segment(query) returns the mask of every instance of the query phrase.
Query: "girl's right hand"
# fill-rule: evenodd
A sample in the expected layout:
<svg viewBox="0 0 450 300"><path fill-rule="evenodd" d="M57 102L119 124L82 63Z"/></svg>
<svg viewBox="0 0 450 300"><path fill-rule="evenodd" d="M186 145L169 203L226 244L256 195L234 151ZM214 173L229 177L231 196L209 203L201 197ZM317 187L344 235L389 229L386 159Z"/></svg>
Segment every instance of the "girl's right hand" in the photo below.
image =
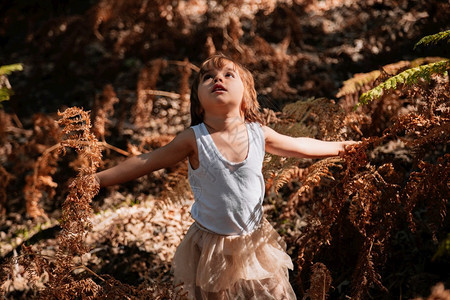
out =
<svg viewBox="0 0 450 300"><path fill-rule="evenodd" d="M136 179L149 173L164 168L169 167L188 157L196 148L195 136L192 129L188 129L177 135L169 144L168 144L151 152L145 153L138 156L131 157L113 167L97 173L95 176L95 180L99 183L100 187L104 187L119 184Z"/></svg>
<svg viewBox="0 0 450 300"><path fill-rule="evenodd" d="M101 184L99 176L96 174L94 174L93 179L93 181L94 179L96 183L100 188L101 186Z"/></svg>

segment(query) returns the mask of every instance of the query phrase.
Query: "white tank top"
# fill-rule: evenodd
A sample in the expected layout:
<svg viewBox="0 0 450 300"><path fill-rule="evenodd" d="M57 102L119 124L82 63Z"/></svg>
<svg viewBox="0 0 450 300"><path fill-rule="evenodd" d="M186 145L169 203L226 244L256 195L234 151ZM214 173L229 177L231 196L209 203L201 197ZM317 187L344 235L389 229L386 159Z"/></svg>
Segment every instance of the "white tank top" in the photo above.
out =
<svg viewBox="0 0 450 300"><path fill-rule="evenodd" d="M195 201L191 209L193 219L208 230L223 235L239 235L251 232L260 222L263 214L262 205L265 188L262 172L262 167L265 151L264 135L261 126L257 123L246 123L248 138L248 152L245 160L237 163L228 161L217 148L204 123L190 127L194 130L198 149L199 167L194 170L188 163L189 180L194 196ZM235 149L243 151L247 149ZM236 138L243 138L243 135Z"/></svg>

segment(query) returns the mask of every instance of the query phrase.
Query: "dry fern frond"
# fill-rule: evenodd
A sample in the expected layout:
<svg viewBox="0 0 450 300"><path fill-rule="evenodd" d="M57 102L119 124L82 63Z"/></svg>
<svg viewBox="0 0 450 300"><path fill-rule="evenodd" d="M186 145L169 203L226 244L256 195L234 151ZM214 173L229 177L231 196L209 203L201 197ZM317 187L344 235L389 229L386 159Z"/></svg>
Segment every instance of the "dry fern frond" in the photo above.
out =
<svg viewBox="0 0 450 300"><path fill-rule="evenodd" d="M154 98L152 94L147 92L149 90L155 90L159 74L167 65L167 61L162 59L156 59L151 61L149 65L141 69L138 80L136 94L137 92L137 99L135 104L132 110L132 114L134 118L134 124L139 127L146 126L150 119L152 113L153 107L153 102Z"/></svg>
<svg viewBox="0 0 450 300"><path fill-rule="evenodd" d="M359 252L358 259L356 267L354 271L352 285L352 299L363 299L367 290L369 286L374 284L378 286L379 288L385 292L388 292L384 286L381 281L381 277L377 271L374 262L373 252L374 242L375 238L366 238L362 247L361 251Z"/></svg>
<svg viewBox="0 0 450 300"><path fill-rule="evenodd" d="M365 86L369 85L369 84L374 82L381 74L380 70L376 70L368 73L360 73L354 74L353 78L351 78L343 82L343 85L336 95L339 98L344 96L351 95L357 93Z"/></svg>
<svg viewBox="0 0 450 300"><path fill-rule="evenodd" d="M24 188L24 197L26 201L26 210L28 215L34 218L46 215L38 203L44 199L51 201L55 194L55 189L58 185L53 181L52 177L57 171L59 157L57 151L60 146L57 142L61 136L61 132L56 121L52 118L37 113L34 117L33 140L29 142L29 147L34 147L38 153L42 150L42 154L37 159L33 167L33 173L25 177L26 184ZM49 147L45 147L46 144L57 143Z"/></svg>
<svg viewBox="0 0 450 300"><path fill-rule="evenodd" d="M93 114L94 116L94 120L93 131L96 136L101 140L105 141L106 126L110 123L109 119L114 113L114 106L119 100L114 90L112 85L109 84L104 87L101 95L97 96L96 100L95 109Z"/></svg>
<svg viewBox="0 0 450 300"><path fill-rule="evenodd" d="M93 177L101 161L101 152L97 140L90 130L91 126L89 113L77 107L72 107L59 114L62 118L58 121L63 127L63 133L67 136L61 143L63 152L66 147L70 147L75 148L80 156L85 157L88 164L81 168L77 176L70 185L70 191L63 205L63 211L62 222L63 232L60 237L61 248L72 253L83 253L88 249L85 249L83 241L86 230L91 226L89 218L93 212L89 205L93 197L98 193L99 187L97 182Z"/></svg>
<svg viewBox="0 0 450 300"><path fill-rule="evenodd" d="M326 266L322 263L315 263L311 268L312 273L311 278L311 282L310 287L307 291L305 297L309 297L312 300L323 300L327 299L327 294L331 286L332 279L329 271Z"/></svg>
<svg viewBox="0 0 450 300"><path fill-rule="evenodd" d="M450 188L448 184L450 181L450 154L445 154L444 156L439 158L435 164L424 162L420 162L418 166L419 170L412 173L402 193L402 198L408 200L405 204L405 210L407 214L407 219L412 230L416 229L413 214L413 210L419 202L424 201L428 210L427 214L431 216L431 229L435 235L435 228L442 223L447 213L447 204L450 198Z"/></svg>
<svg viewBox="0 0 450 300"><path fill-rule="evenodd" d="M293 136L307 136L325 140L330 140L335 139L339 136L342 136L343 124L346 114L343 108L331 100L324 98L311 98L288 104L283 108L283 117L292 121L283 123L273 127L278 131L280 131L285 134Z"/></svg>
<svg viewBox="0 0 450 300"><path fill-rule="evenodd" d="M290 166L292 167L284 168L282 169L279 175L272 179L273 181L274 189L275 193L278 193L279 189L286 184L290 182L295 178L297 181L302 179L304 174L306 170L300 168L296 166Z"/></svg>
<svg viewBox="0 0 450 300"><path fill-rule="evenodd" d="M0 165L0 216L4 215L6 212L7 195L6 188L8 186L9 182L12 179L11 174L8 173L3 166Z"/></svg>
<svg viewBox="0 0 450 300"><path fill-rule="evenodd" d="M58 154L56 150L61 146L57 144L45 150L43 154L38 158L35 164L33 174L26 176L26 184L24 188L24 197L26 201L26 210L28 215L34 218L46 215L43 210L39 205L39 203L43 197L44 193L45 193L47 199L51 200L55 194L55 188L59 185L54 182L52 176L57 170Z"/></svg>
<svg viewBox="0 0 450 300"><path fill-rule="evenodd" d="M300 186L290 197L284 209L283 216L287 217L294 212L302 196L310 195L315 187L319 186L324 177L333 181L335 180L332 173L331 168L342 168L341 164L342 160L337 157L332 157L320 160L306 168L300 168L296 166L283 167L280 174L271 178L272 184L275 188L275 192L277 193L281 187L293 181L294 180L300 184Z"/></svg>
<svg viewBox="0 0 450 300"><path fill-rule="evenodd" d="M348 194L352 196L349 209L348 218L359 232L364 236L371 235L375 232L381 232L372 226L381 222L387 227L391 227L389 218L396 215L396 209L399 203L398 196L399 185L387 182L381 174L384 173L388 176L395 172L391 164L385 164L376 169L370 166L368 170L357 175L345 188Z"/></svg>
<svg viewBox="0 0 450 300"><path fill-rule="evenodd" d="M70 147L75 149L78 153L80 155L90 159L89 165L80 170L81 175L89 175L94 174L101 161L101 153L99 145L100 145L95 137L91 132L91 122L89 113L77 107L72 107L67 109L62 113L58 112L58 116L62 117L58 120L58 124L63 127L62 131L64 135L64 139L61 143L61 151L65 152L65 147Z"/></svg>
<svg viewBox="0 0 450 300"><path fill-rule="evenodd" d="M383 73L384 73L388 75L393 75L398 74L399 71L402 71L411 66L411 62L409 61L401 61L394 63L383 66L382 69Z"/></svg>
<svg viewBox="0 0 450 300"><path fill-rule="evenodd" d="M88 162L80 171L77 177L71 184L69 193L63 205L63 213L61 223L63 229L61 234L58 238L59 247L55 257L51 262L47 259L38 259L39 255L29 247L24 246L23 264L30 268L29 273L39 276L45 271L48 275L48 280L43 288L39 289L39 295L43 298L48 297L62 299L72 299L74 295L83 298L87 298L97 296L100 288L91 278L76 278L73 273L76 268L73 259L74 254L82 254L87 251L84 241L87 229L91 226L89 218L92 212L89 203L98 191L98 183L92 177L101 159L101 153L94 135L90 132L91 126L89 113L79 108L72 107L59 114L61 117L58 123L63 126L64 141L57 145L60 151L65 151L65 147L72 147L76 149L79 155L86 157ZM39 180L44 184L54 184L50 177L40 175Z"/></svg>
<svg viewBox="0 0 450 300"><path fill-rule="evenodd" d="M190 187L188 179L188 170L186 162L180 162L175 168L170 170L166 177L164 181L163 187L163 191L161 197L163 201L180 202L188 200L193 198Z"/></svg>
<svg viewBox="0 0 450 300"><path fill-rule="evenodd" d="M284 122L282 121L284 120L280 118L280 114L282 113L278 112L278 113L272 110L267 108L263 108L261 113L262 125L266 125L267 126L276 124Z"/></svg>
<svg viewBox="0 0 450 300"><path fill-rule="evenodd" d="M445 60L447 58L441 57L424 57L422 58L418 58L411 61L411 63L410 67L413 68L423 65L437 62Z"/></svg>
<svg viewBox="0 0 450 300"><path fill-rule="evenodd" d="M301 188L297 192L299 195L312 189L320 184L323 178L326 178L334 181L335 179L330 169L333 168L342 168L341 162L342 162L341 158L337 157L330 157L318 161L308 168L307 173L303 180Z"/></svg>

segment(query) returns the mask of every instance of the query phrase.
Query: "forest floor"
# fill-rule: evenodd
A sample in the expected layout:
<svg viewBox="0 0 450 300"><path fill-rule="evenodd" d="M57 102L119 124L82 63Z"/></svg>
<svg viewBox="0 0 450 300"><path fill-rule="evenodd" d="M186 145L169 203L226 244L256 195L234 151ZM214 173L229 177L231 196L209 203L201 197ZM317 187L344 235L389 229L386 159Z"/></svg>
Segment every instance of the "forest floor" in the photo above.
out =
<svg viewBox="0 0 450 300"><path fill-rule="evenodd" d="M22 0L0 5L0 44L0 65L24 63L24 71L11 74L8 78L15 92L10 101L2 102L4 111L12 119L1 133L0 164L12 175L4 189L7 195L0 220L0 264L20 253L22 245L30 245L44 256L54 257L59 247L57 237L60 231L61 207L67 195L70 181L77 173L76 153L70 150L66 156L55 156L56 165L52 175L57 186L43 192L38 203L43 213L33 218L27 210L24 189L38 159L45 150L57 143L57 137L49 134L49 124L35 120L57 119L56 111L75 106L94 111L104 98L118 98L111 115L106 116L104 137L106 144L102 168L113 165L130 155L154 149L189 125L188 105L184 96L190 91L182 84L189 81L197 65L213 50L239 56L254 74L259 99L263 107L279 113L286 104L312 97L333 99L338 103L345 100L336 96L344 81L359 73L370 72L388 64L425 56L449 57L446 47L413 50L413 46L421 37L447 29L450 6L446 1L348 0L298 1L262 1L258 6L251 1L232 1L227 5L213 5L207 1L177 1L186 5L171 6L171 1L162 1L160 6L146 6L148 1L113 1L115 5L107 5L108 1L91 1L85 5L75 1L47 2ZM193 199L185 181L178 181L171 173L180 166L172 170L160 171L119 187L104 189L93 200L92 226L85 238L90 251L75 260L99 275L108 274L129 285L171 283L170 265L175 250L192 221L189 212ZM281 191L280 195L267 194L264 205L268 218L288 243L288 252L296 261L294 244L306 224L308 208L300 208L304 214L297 213L289 222L280 217L286 202ZM381 295L386 299L429 295L430 287L442 279L442 274L427 270L409 277L395 276L391 284L396 290ZM148 112L152 118L138 125L133 110L139 96L140 84L161 94L151 98L152 104ZM34 293L26 279L13 281L11 277L1 285L11 291L10 297L29 297ZM333 287L335 297L345 297L350 282L343 280ZM297 275L295 271L290 273L293 286L297 289ZM154 78L141 79L146 67ZM23 267L17 265L16 276L24 273ZM114 87L113 96L107 94L108 86ZM402 148L394 156L402 156ZM187 67L186 58L193 65ZM410 262L418 266L424 262Z"/></svg>

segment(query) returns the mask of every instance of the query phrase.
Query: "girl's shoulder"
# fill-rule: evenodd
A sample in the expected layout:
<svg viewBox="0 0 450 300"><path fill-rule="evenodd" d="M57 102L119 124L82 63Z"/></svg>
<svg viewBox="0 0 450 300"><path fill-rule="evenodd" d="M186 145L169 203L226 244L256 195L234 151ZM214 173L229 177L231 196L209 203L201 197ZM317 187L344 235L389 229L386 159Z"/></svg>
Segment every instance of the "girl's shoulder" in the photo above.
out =
<svg viewBox="0 0 450 300"><path fill-rule="evenodd" d="M269 127L265 125L260 125L264 136L264 140L265 139L267 143L267 141L278 137L281 136L280 134L270 127Z"/></svg>
<svg viewBox="0 0 450 300"><path fill-rule="evenodd" d="M261 123L257 122L247 122L248 125L253 129L258 130L262 130L264 126Z"/></svg>
<svg viewBox="0 0 450 300"><path fill-rule="evenodd" d="M181 141L188 142L195 142L195 133L193 128L191 127L188 128L179 133L179 134L175 137Z"/></svg>
<svg viewBox="0 0 450 300"><path fill-rule="evenodd" d="M265 130L264 128L265 126L258 122L250 122L252 123L248 123L248 125L254 136L256 136L263 141L264 144L265 140Z"/></svg>
<svg viewBox="0 0 450 300"><path fill-rule="evenodd" d="M190 149L188 150L192 150L197 147L196 146L195 136L194 131L192 128L188 128L177 134L175 138L169 143L169 145L174 146L181 149L181 148L185 148L185 150Z"/></svg>

